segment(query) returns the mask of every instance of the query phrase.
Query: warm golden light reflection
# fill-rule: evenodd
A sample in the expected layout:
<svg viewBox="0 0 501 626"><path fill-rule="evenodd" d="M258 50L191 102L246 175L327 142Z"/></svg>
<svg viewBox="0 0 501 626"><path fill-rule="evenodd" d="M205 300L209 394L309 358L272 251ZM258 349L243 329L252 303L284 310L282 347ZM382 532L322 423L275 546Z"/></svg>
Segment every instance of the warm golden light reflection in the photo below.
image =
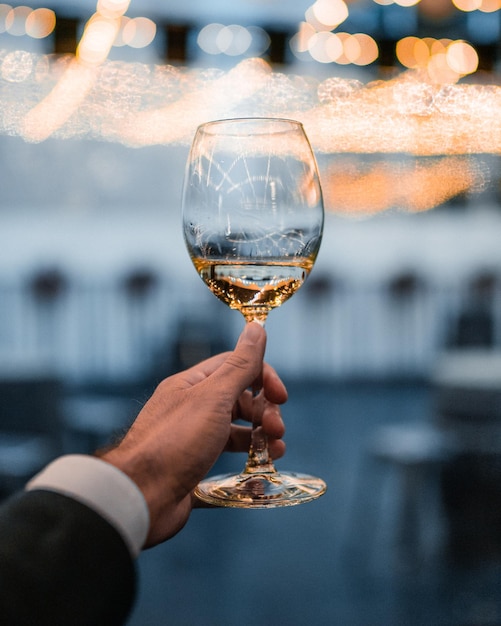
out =
<svg viewBox="0 0 501 626"><path fill-rule="evenodd" d="M4 33L6 29L6 27L5 20L12 7L10 5L6 4L0 4L0 33Z"/></svg>
<svg viewBox="0 0 501 626"><path fill-rule="evenodd" d="M250 47L252 40L251 35L247 28L239 25L229 25L222 28L216 36L216 45L221 52L230 56L236 56L243 55Z"/></svg>
<svg viewBox="0 0 501 626"><path fill-rule="evenodd" d="M32 11L32 9L26 6L17 6L10 10L5 18L5 29L8 34L15 36L22 36L26 34L26 20Z"/></svg>
<svg viewBox="0 0 501 626"><path fill-rule="evenodd" d="M105 61L114 42L120 27L121 21L119 18L107 18L99 14L95 14L86 25L85 29L76 51L77 59L84 63L91 65L99 65Z"/></svg>
<svg viewBox="0 0 501 626"><path fill-rule="evenodd" d="M378 46L375 40L369 35L362 33L356 33L351 36L351 40L356 41L357 45L356 53L349 50L346 45L344 46L345 53L352 64L363 66L373 63L378 58L379 52Z"/></svg>
<svg viewBox="0 0 501 626"><path fill-rule="evenodd" d="M452 0L452 3L460 10L467 12L473 11L479 9L482 5L482 0Z"/></svg>
<svg viewBox="0 0 501 626"><path fill-rule="evenodd" d="M289 44L292 51L296 54L302 54L307 52L310 40L317 32L312 25L302 21L299 25L297 33L292 37Z"/></svg>
<svg viewBox="0 0 501 626"><path fill-rule="evenodd" d="M352 64L362 66L371 64L376 60L379 54L377 43L371 36L361 33L332 32L349 17L349 10L345 0L318 0L305 11L305 22L300 23L297 33L292 38L289 44L293 53L297 56L307 53L316 61L322 63L336 63L340 65Z"/></svg>
<svg viewBox="0 0 501 626"><path fill-rule="evenodd" d="M22 137L27 141L38 142L45 140L66 123L77 108L82 104L94 83L96 75L95 68L79 63L76 59L72 59L64 72L50 93L28 112L21 121L19 131Z"/></svg>
<svg viewBox="0 0 501 626"><path fill-rule="evenodd" d="M154 40L156 33L156 26L154 22L148 18L142 17L135 17L137 18L128 19L124 24L121 20L122 32L122 39L125 45L135 48L142 48L147 46Z"/></svg>
<svg viewBox="0 0 501 626"><path fill-rule="evenodd" d="M120 17L125 14L130 4L130 0L98 0L96 12L102 15L103 17L112 18Z"/></svg>
<svg viewBox="0 0 501 626"><path fill-rule="evenodd" d="M501 0L482 0L482 2L481 6L479 10L487 13L494 12L501 9Z"/></svg>
<svg viewBox="0 0 501 626"><path fill-rule="evenodd" d="M391 80L362 83L356 80L333 77L322 81L309 77L273 72L270 65L258 58L244 60L229 71L107 61L99 65L88 67L77 59L62 69L60 58L17 52L0 57L0 92L2 96L2 116L0 120L0 132L20 135L30 141L40 141L52 135L59 137L88 137L135 146L176 143L189 144L198 124L213 119L248 115L286 117L301 120L317 153L405 153L419 155L453 155L483 153L501 154L501 87L496 85L459 83L442 85L431 80L428 73L421 70L408 71Z"/></svg>
<svg viewBox="0 0 501 626"><path fill-rule="evenodd" d="M354 158L345 157L337 163L328 166L322 176L322 185L327 210L337 213L362 216L369 216L392 208L412 212L422 212L433 208L461 194L478 189L483 183L482 174L469 159L460 157L426 158L418 160L404 158L388 160L382 158L372 162Z"/></svg>
<svg viewBox="0 0 501 626"><path fill-rule="evenodd" d="M95 68L104 63L114 42L121 24L121 15L128 8L129 0L99 0L96 12L87 23L76 51L75 57L70 60L65 70L51 90L19 121L19 132L27 141L39 142L48 138L67 122L78 108L85 100L95 83L96 75ZM6 25L8 29L8 19L12 12L6 16ZM24 22L28 23L25 15ZM32 13L31 8L27 15Z"/></svg>
<svg viewBox="0 0 501 626"><path fill-rule="evenodd" d="M38 142L50 138L88 138L115 142L134 147L175 144L189 145L198 124L214 119L255 115L293 118L302 122L317 154L344 155L326 169L324 185L328 209L358 215L367 215L394 207L414 212L427 210L459 195L481 188L482 176L468 155L486 153L501 154L501 86L459 83L459 79L476 71L479 57L469 42L444 39L404 37L395 48L400 64L410 69L392 80L363 83L356 80L334 77L323 80L275 72L262 58L249 58L227 72L214 69L193 69L164 65L155 66L106 60L113 45L145 46L155 38L156 26L150 19L125 17L129 0L98 0L96 14L87 22L75 56L59 57L37 55L22 51L0 54L0 95L2 102L0 133L21 136L27 141ZM331 31L347 7L343 1L319 0L311 7L293 42L295 53L306 53L321 63L368 65L376 60L379 52L375 40L367 34ZM243 55L261 36L256 28L233 25L211 24L199 32L199 45L212 54ZM0 4L0 31L42 38L54 30L54 12ZM482 0L480 10L491 10L496 0ZM375 156L361 163L359 154ZM400 0L400 6L411 6L411 0Z"/></svg>
<svg viewBox="0 0 501 626"><path fill-rule="evenodd" d="M379 52L376 41L370 36L362 33L351 34L343 32L317 31L310 25L303 22L296 36L291 42L292 51L299 54L309 52L311 58L321 63L336 63L342 65L352 64L361 66L371 64L377 59Z"/></svg>
<svg viewBox="0 0 501 626"><path fill-rule="evenodd" d="M103 129L110 138L134 146L139 146L185 142L188 137L190 142L197 126L206 121L229 116L223 112L245 103L257 93L261 95L266 88L271 70L270 66L261 59L247 59L227 73L219 73L197 76L171 67L159 68L156 77L160 86L163 82L167 90L164 95L169 103L157 108L128 112L123 108L114 112L120 117L121 123L116 125L111 117L106 120ZM171 95L168 90L169 86L178 91L179 97L170 102Z"/></svg>
<svg viewBox="0 0 501 626"><path fill-rule="evenodd" d="M409 68L425 70L432 82L445 84L457 82L462 77L473 73L477 70L479 60L477 52L469 43L462 41L453 41L449 39L420 38L409 36L398 41L396 47L396 54L399 61L402 65Z"/></svg>
<svg viewBox="0 0 501 626"><path fill-rule="evenodd" d="M348 33L340 32L336 34L342 46L342 54L336 59L336 63L340 65L347 65L353 62L353 57L351 57L351 54L355 55L360 53L360 47L357 46L356 41L353 40L353 36Z"/></svg>
<svg viewBox="0 0 501 626"><path fill-rule="evenodd" d="M113 44L116 47L122 47L128 45L128 42L124 38L124 31L126 31L127 25L132 21L130 17L125 16L121 16L119 23L118 31ZM135 27L133 25L133 31L135 31ZM128 40L130 37L128 34Z"/></svg>
<svg viewBox="0 0 501 626"><path fill-rule="evenodd" d="M337 61L343 53L343 47L342 42L338 35L327 31L323 31L319 32L315 32L308 42L308 50L312 58L318 62L323 63L329 63Z"/></svg>
<svg viewBox="0 0 501 626"><path fill-rule="evenodd" d="M429 50L424 41L414 36L408 36L398 41L396 45L396 54L397 58L401 64L408 68L415 68L425 66L429 59Z"/></svg>
<svg viewBox="0 0 501 626"><path fill-rule="evenodd" d="M349 12L347 5L343 0L317 0L312 6L308 8L305 14L306 21L312 25L317 30L332 30L338 26L347 19Z"/></svg>
<svg viewBox="0 0 501 626"><path fill-rule="evenodd" d="M386 6L393 4L395 4L404 7L410 7L415 5L419 3L421 1L419 0L372 0L376 3L381 5Z"/></svg>
<svg viewBox="0 0 501 626"><path fill-rule="evenodd" d="M234 24L226 26L219 23L212 23L203 27L198 34L197 39L197 44L206 54L215 55L225 54L229 56L239 56L247 53L252 49L254 55L262 54L269 48L270 42L270 37L262 28L253 26L246 27Z"/></svg>
<svg viewBox="0 0 501 626"><path fill-rule="evenodd" d="M32 11L27 17L25 26L26 30L26 34L33 38L40 39L49 36L54 30L56 23L56 16L53 10L45 8L40 8Z"/></svg>
<svg viewBox="0 0 501 626"><path fill-rule="evenodd" d="M272 71L271 66L261 59L248 59L229 71L183 68L166 65L153 66L108 61L98 65L85 64L71 56L57 58L18 51L0 58L0 90L3 100L0 133L19 135L28 141L39 142L53 136L61 138L79 137L117 142L134 147L175 144L189 145L198 125L208 120L247 115L287 117L302 121L315 151L332 161L322 175L328 210L362 216L394 208L415 212L428 210L460 194L478 191L484 182L482 173L470 155L485 153L501 154L501 88L495 85L435 84L421 71L409 71L390 81L377 81L365 84L353 79L331 78L318 82L310 77L287 75ZM443 41L436 49L450 50L450 44ZM24 87L26 97L19 99Z"/></svg>
<svg viewBox="0 0 501 626"><path fill-rule="evenodd" d="M501 0L451 0L454 6L458 9L467 12L471 12L477 10L488 13L497 11L501 9Z"/></svg>
<svg viewBox="0 0 501 626"><path fill-rule="evenodd" d="M51 9L45 8L33 9L27 6L22 5L14 7L8 4L0 4L0 33L7 33L15 37L27 35L33 38L40 39L49 36L54 30L56 21L55 14Z"/></svg>
<svg viewBox="0 0 501 626"><path fill-rule="evenodd" d="M447 48L446 57L448 66L459 74L465 75L474 73L477 69L479 60L478 55L472 46L463 41L457 41L451 43Z"/></svg>

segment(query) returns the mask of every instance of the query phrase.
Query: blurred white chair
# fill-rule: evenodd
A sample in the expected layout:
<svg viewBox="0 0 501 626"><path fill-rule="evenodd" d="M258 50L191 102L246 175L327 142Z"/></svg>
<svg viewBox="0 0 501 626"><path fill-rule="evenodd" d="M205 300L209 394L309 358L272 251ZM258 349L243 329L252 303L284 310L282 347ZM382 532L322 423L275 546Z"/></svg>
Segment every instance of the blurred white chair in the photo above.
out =
<svg viewBox="0 0 501 626"><path fill-rule="evenodd" d="M403 423L380 426L370 437L358 480L365 494L358 493L354 505L356 519L350 532L362 537L367 560L374 558L386 559L390 567L416 571L441 554L445 539L445 522L441 496L440 477L441 468L450 460L455 452L455 441L439 428L429 422ZM354 545L354 536L349 539L350 545Z"/></svg>

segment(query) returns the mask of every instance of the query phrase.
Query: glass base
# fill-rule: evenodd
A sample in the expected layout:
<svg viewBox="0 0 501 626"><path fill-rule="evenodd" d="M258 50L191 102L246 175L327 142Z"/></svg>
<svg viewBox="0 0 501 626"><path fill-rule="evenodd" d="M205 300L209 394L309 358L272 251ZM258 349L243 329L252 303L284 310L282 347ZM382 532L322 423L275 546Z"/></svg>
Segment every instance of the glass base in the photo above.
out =
<svg viewBox="0 0 501 626"><path fill-rule="evenodd" d="M194 491L195 495L204 502L214 506L242 508L267 508L289 506L305 503L315 499L324 494L327 488L326 483L319 478L303 474L291 472L252 472L254 473L230 474L220 475L208 478L201 482Z"/></svg>

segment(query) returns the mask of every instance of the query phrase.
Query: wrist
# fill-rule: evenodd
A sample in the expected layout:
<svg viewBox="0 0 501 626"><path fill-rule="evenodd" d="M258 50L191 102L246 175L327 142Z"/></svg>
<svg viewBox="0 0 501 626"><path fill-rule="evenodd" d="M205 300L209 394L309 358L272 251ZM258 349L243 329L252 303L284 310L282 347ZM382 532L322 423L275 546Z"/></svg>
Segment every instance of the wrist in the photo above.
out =
<svg viewBox="0 0 501 626"><path fill-rule="evenodd" d="M130 478L141 492L149 512L149 530L144 547L150 547L162 542L176 534L185 524L190 514L192 498L190 492L186 492L181 486L174 483L173 479L176 475L167 465L159 467L158 460L148 454L148 450L139 451L120 446L105 453L101 459L114 466Z"/></svg>

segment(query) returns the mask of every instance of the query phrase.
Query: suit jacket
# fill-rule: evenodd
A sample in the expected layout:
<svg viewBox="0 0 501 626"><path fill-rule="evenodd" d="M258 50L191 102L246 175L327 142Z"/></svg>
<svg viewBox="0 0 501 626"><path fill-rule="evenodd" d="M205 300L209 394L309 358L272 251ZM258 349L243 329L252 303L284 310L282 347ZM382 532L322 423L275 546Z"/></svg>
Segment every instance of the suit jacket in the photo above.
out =
<svg viewBox="0 0 501 626"><path fill-rule="evenodd" d="M20 493L0 505L0 625L11 626L111 626L124 624L135 598L136 574L134 562L122 537L103 517L81 503L58 493L42 490L35 490Z"/></svg>

